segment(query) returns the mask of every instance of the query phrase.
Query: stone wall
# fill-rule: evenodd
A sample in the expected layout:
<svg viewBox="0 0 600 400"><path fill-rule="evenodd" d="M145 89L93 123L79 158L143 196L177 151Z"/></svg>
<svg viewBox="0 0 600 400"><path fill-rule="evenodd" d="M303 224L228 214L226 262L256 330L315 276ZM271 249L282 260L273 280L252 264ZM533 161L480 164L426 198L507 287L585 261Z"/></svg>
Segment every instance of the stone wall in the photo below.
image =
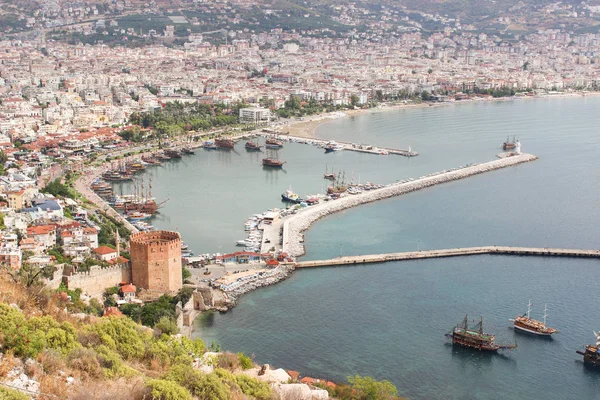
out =
<svg viewBox="0 0 600 400"><path fill-rule="evenodd" d="M175 293L183 286L182 275L181 252L181 238L177 232L163 231L152 231L139 233L131 236L130 243L130 250L132 269L132 282L138 287L152 291L157 291L165 293Z"/></svg>
<svg viewBox="0 0 600 400"><path fill-rule="evenodd" d="M131 269L128 264L124 266L116 266L105 268L98 266L91 266L89 272L80 272L69 275L63 275L62 280L67 286L71 290L79 288L85 293L91 296L98 296L102 294L106 288L117 285L121 282L131 282Z"/></svg>

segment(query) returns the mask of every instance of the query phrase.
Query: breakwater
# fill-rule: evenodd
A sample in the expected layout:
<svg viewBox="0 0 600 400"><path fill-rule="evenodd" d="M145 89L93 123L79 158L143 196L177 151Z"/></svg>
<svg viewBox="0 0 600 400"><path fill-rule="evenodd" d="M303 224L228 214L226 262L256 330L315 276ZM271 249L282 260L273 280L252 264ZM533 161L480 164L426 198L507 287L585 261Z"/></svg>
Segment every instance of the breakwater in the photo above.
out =
<svg viewBox="0 0 600 400"><path fill-rule="evenodd" d="M371 263L379 263L384 262L434 258L455 257L490 254L493 255L510 255L527 256L550 257L594 258L600 258L600 250L567 249L545 248L513 247L503 246L485 246L481 247L459 248L452 249L433 250L367 255L339 257L333 259L296 262L295 268L305 268L335 266L364 264Z"/></svg>
<svg viewBox="0 0 600 400"><path fill-rule="evenodd" d="M536 160L537 156L529 154L521 154L484 163L467 166L459 169L437 173L406 182L396 183L377 190L373 190L312 206L287 219L283 223L283 251L294 257L305 255L305 249L303 243L303 234L315 221L328 215L337 212L366 203L401 195L426 188L432 186L465 178L475 175L500 169Z"/></svg>

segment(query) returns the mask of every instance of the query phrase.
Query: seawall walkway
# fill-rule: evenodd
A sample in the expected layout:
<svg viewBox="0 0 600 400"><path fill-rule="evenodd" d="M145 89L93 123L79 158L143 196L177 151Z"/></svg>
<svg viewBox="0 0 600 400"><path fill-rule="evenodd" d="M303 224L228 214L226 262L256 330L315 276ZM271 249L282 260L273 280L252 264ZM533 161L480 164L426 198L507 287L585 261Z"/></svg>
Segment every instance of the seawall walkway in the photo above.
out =
<svg viewBox="0 0 600 400"><path fill-rule="evenodd" d="M366 191L360 194L354 195L308 207L295 215L285 220L283 232L283 251L294 257L302 256L305 252L303 241L303 232L309 228L315 221L328 215L337 212L366 203L404 194L440 184L466 178L471 176L536 160L536 156L529 154L522 154L474 165L455 170L434 174L407 182L393 184L377 190Z"/></svg>
<svg viewBox="0 0 600 400"><path fill-rule="evenodd" d="M503 246L486 246L482 247L460 248L451 249L418 251L408 252L354 256L340 257L326 260L304 261L295 263L295 268L306 268L351 265L385 262L435 258L452 257L489 254L496 255L514 255L523 256L556 257L591 258L600 258L600 250L565 249L547 248L510 247Z"/></svg>

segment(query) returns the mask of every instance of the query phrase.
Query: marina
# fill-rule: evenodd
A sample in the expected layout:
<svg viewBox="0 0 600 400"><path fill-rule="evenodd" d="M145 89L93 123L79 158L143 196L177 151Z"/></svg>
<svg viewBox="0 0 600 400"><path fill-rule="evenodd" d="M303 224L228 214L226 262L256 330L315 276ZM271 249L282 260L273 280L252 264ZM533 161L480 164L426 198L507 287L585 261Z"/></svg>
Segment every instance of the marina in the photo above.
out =
<svg viewBox="0 0 600 400"><path fill-rule="evenodd" d="M209 341L214 339L238 349L252 348L264 361L295 362L315 375L341 379L357 371L391 379L408 398L494 398L500 392L512 397L559 399L596 397L598 375L583 368L582 358L574 352L589 343L598 313L582 290L582 279L595 285L597 258L475 255L385 262L374 268L349 265L345 268L298 268L292 277L279 284L242 297L234 313L214 316L206 326L199 321L198 333ZM352 121L375 142L393 147L395 131L405 133L400 141L412 144L422 155L396 171L411 170L399 180L420 176L467 162L482 163L494 156L503 142L507 122L540 159L533 163L422 191L336 213L313 225L303 238L308 252L299 262L331 259L353 255L419 251L438 249L485 247L486 242L511 247L575 249L597 249L594 237L599 215L593 205L598 194L590 168L598 150L590 125L585 116L592 104L543 101L516 106L509 102L495 105L475 105L403 112L398 118L387 115L374 115ZM517 337L519 350L494 357L443 343L443 334L463 315L484 315L486 331L496 334L498 343L513 343ZM516 334L507 320L517 315L530 298L537 304L549 303L552 325L562 330L554 341ZM341 141L342 131L351 141L367 141L340 119L320 129L327 140ZM290 181L280 174L266 197L275 198L291 184L300 197L317 190L303 186L301 178ZM341 166L339 161L355 152L339 152L322 155L331 158L309 172L322 178L325 164L351 173L351 168ZM367 175L361 167L362 176L374 182L394 182L393 177ZM390 120L387 139L374 125L375 121ZM416 172L417 162L427 159L430 171ZM538 124L527 123L543 110L546 115ZM407 360L412 368L397 368L398 359ZM254 212L268 208L272 203L253 207ZM416 133L426 131L426 139L419 142ZM481 131L481 118L492 132ZM375 324L383 328L376 333L372 328ZM382 156L380 163L395 158ZM548 179L548 170L557 171ZM311 211L309 207L294 216ZM423 357L425 350L434 356ZM434 378L437 385L427 385Z"/></svg>

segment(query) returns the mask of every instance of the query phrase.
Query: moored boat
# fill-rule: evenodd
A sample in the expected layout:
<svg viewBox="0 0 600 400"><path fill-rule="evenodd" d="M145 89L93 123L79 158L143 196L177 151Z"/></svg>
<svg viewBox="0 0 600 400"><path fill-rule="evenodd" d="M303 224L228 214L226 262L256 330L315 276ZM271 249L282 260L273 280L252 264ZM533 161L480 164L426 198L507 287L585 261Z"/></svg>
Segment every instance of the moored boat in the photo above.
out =
<svg viewBox="0 0 600 400"><path fill-rule="evenodd" d="M203 147L206 150L215 150L217 149L217 145L212 141L205 141Z"/></svg>
<svg viewBox="0 0 600 400"><path fill-rule="evenodd" d="M532 334L542 336L550 336L555 333L559 332L557 329L546 327L547 307L545 307L544 312L543 322L530 318L531 308L531 302L529 302L527 311L524 315L515 317L515 318L510 320L513 324L515 330Z"/></svg>
<svg viewBox="0 0 600 400"><path fill-rule="evenodd" d="M516 138L517 137L513 136L513 140L511 142L508 136L507 139L503 144L502 148L505 150L514 149L516 146Z"/></svg>
<svg viewBox="0 0 600 400"><path fill-rule="evenodd" d="M217 138L215 141L215 145L219 148L229 149L233 149L235 144L235 142L233 140L225 138Z"/></svg>
<svg viewBox="0 0 600 400"><path fill-rule="evenodd" d="M288 202L296 203L298 204L302 202L303 201L299 196L298 194L293 192L293 191L290 185L290 188L283 193L281 195L282 200Z"/></svg>
<svg viewBox="0 0 600 400"><path fill-rule="evenodd" d="M578 350L575 352L583 356L583 362L587 365L595 367L600 367L600 334L595 331L592 331L596 337L596 341L595 345L590 344L586 345L584 351Z"/></svg>
<svg viewBox="0 0 600 400"><path fill-rule="evenodd" d="M277 168L282 168L285 162L277 159L271 158L265 158L262 160L262 164L264 167Z"/></svg>
<svg viewBox="0 0 600 400"><path fill-rule="evenodd" d="M257 143L252 141L247 141L245 145L245 149L249 151L259 151L261 150L261 146Z"/></svg>
<svg viewBox="0 0 600 400"><path fill-rule="evenodd" d="M272 149L278 149L283 147L283 142L273 138L267 138L266 141L266 147Z"/></svg>
<svg viewBox="0 0 600 400"><path fill-rule="evenodd" d="M168 150L164 150L164 154L171 158L182 158L182 155L180 151L173 149L166 149Z"/></svg>
<svg viewBox="0 0 600 400"><path fill-rule="evenodd" d="M328 153L342 150L344 149L343 146L340 145L333 141L328 143L325 146L325 153Z"/></svg>
<svg viewBox="0 0 600 400"><path fill-rule="evenodd" d="M451 332L446 334L446 337L451 338L454 345L475 349L481 351L487 351L494 352L503 349L509 349L516 348L517 344L511 345L502 345L495 343L495 335L483 332L483 318L481 317L480 322L476 324L473 328L469 328L468 323L468 316L466 315L460 324L454 327Z"/></svg>

